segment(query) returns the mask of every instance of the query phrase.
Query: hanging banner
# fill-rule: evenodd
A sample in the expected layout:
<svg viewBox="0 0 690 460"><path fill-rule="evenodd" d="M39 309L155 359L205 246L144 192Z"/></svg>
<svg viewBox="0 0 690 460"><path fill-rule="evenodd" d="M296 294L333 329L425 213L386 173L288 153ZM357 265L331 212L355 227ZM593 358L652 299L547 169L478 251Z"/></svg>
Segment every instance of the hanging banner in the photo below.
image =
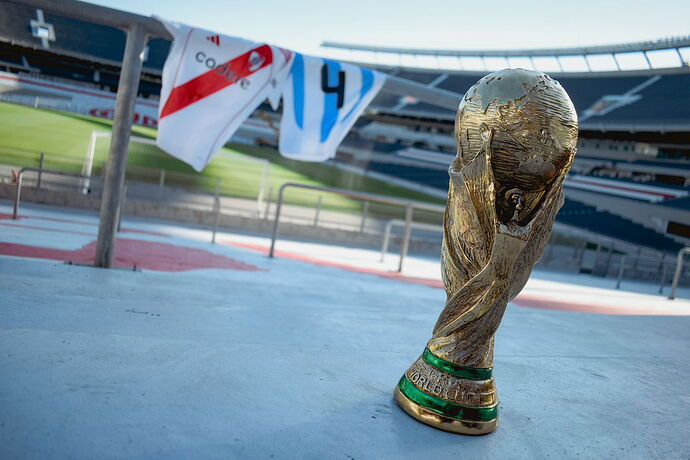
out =
<svg viewBox="0 0 690 460"><path fill-rule="evenodd" d="M173 35L174 40L163 70L162 86L159 113L157 144L161 149L193 166L197 171L201 171L221 147L227 143L239 127L264 100L268 99L277 107L283 84L289 73L294 53L288 50L187 26L158 18Z"/></svg>
<svg viewBox="0 0 690 460"><path fill-rule="evenodd" d="M304 55L274 46L223 35L158 18L173 35L174 40L164 67L159 112L157 144L161 149L193 166L200 172L258 106L267 98L276 111L282 96L283 102L283 116L280 129L279 150L284 157L305 161L323 161L334 156L338 146L362 112L382 87L385 78L384 74L350 64Z"/></svg>
<svg viewBox="0 0 690 460"><path fill-rule="evenodd" d="M283 89L283 113L280 132L279 151L285 157L306 161L323 161L335 156L337 148L362 112L380 90L386 78L381 73L354 65L295 53L292 69Z"/></svg>

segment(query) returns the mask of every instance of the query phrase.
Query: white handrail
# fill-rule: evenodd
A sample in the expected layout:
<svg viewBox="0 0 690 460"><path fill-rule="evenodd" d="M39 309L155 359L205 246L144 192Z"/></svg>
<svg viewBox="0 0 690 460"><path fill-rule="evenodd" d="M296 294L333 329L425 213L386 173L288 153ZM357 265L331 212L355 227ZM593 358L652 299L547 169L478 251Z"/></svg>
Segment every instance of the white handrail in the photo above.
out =
<svg viewBox="0 0 690 460"><path fill-rule="evenodd" d="M385 227L383 243L382 244L380 261L384 263L385 255L388 250L391 232L393 226L398 226L405 227L406 221L398 219L393 219L388 221ZM443 226L416 222L411 222L410 226L413 228L417 228L430 230L443 232Z"/></svg>
<svg viewBox="0 0 690 460"><path fill-rule="evenodd" d="M678 283L682 272L684 257L685 254L690 254L690 247L686 247L679 250L677 257L677 261L676 268L674 276L670 293L668 297L669 300L674 300Z"/></svg>
<svg viewBox="0 0 690 460"><path fill-rule="evenodd" d="M397 271L402 273L403 263L408 249L412 225L413 209L421 209L443 213L445 210L445 206L437 205L418 201L401 199L387 196L334 188L316 186L294 183L284 183L280 189L276 209L270 248L268 255L269 258L274 258L275 244L277 239L284 194L285 189L289 187L332 193L366 201L372 201L396 205L405 207L405 229L400 254L400 259Z"/></svg>

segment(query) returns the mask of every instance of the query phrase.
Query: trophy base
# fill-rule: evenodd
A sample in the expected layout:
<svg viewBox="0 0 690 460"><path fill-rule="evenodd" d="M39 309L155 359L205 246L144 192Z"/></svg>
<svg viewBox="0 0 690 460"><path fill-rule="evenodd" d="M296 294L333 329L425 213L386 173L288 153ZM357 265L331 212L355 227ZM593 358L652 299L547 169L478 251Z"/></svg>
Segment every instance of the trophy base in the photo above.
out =
<svg viewBox="0 0 690 460"><path fill-rule="evenodd" d="M394 393L395 400L403 410L418 421L442 430L467 435L478 435L487 434L495 430L498 424L498 400L491 368L479 368L462 365L448 361L432 353L427 347L424 351L400 379Z"/></svg>
<svg viewBox="0 0 690 460"><path fill-rule="evenodd" d="M476 421L464 420L445 416L437 412L428 409L411 400L401 392L399 386L396 386L394 392L394 398L398 405L409 415L415 419L423 423L438 429L459 434L468 435L484 435L492 432L498 427L498 418L487 421Z"/></svg>

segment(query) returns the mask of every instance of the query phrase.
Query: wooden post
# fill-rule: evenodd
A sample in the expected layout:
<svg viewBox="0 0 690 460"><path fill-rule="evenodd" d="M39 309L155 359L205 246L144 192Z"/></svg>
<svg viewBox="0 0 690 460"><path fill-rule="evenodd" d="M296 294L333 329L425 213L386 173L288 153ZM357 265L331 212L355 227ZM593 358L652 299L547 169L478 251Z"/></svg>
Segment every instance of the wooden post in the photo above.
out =
<svg viewBox="0 0 690 460"><path fill-rule="evenodd" d="M98 267L111 268L113 260L115 247L115 238L122 199L131 128L134 116L135 101L137 95L142 65L142 54L147 39L143 26L135 22L128 31L126 44L118 87L116 103L115 116L113 123L112 137L107 164L100 211L100 218L94 265Z"/></svg>

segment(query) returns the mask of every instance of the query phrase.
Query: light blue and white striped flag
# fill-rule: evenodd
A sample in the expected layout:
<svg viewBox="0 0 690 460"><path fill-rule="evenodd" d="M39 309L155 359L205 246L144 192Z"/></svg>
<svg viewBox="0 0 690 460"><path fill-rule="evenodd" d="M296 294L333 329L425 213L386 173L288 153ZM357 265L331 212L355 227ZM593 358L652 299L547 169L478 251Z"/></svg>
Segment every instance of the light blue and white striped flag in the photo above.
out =
<svg viewBox="0 0 690 460"><path fill-rule="evenodd" d="M283 88L283 113L280 131L279 150L282 155L289 158L304 161L323 161L335 156L336 149L362 112L382 87L385 78L382 73L341 62L295 53L291 72Z"/></svg>

